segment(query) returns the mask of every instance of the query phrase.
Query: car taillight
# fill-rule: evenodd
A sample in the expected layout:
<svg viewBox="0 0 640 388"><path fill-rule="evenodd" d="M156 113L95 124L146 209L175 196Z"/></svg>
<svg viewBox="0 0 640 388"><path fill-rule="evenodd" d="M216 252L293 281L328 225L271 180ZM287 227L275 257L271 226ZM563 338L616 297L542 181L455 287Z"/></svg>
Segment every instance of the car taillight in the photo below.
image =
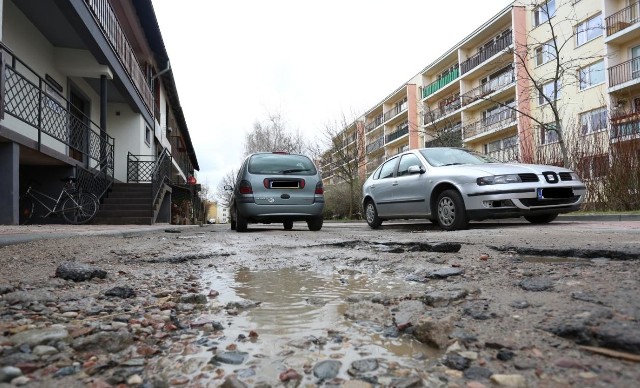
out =
<svg viewBox="0 0 640 388"><path fill-rule="evenodd" d="M316 195L323 195L324 191L322 182L318 182L316 185L315 192Z"/></svg>
<svg viewBox="0 0 640 388"><path fill-rule="evenodd" d="M253 194L252 187L249 181L244 180L240 182L239 189L239 193L242 194Z"/></svg>
<svg viewBox="0 0 640 388"><path fill-rule="evenodd" d="M300 179L299 184L299 188L302 189L305 187L305 181L304 179Z"/></svg>

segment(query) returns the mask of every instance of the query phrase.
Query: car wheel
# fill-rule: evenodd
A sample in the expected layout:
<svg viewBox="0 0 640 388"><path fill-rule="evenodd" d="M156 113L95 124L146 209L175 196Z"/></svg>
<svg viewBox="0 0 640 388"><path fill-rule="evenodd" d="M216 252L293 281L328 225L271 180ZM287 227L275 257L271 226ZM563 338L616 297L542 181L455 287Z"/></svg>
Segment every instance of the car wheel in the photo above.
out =
<svg viewBox="0 0 640 388"><path fill-rule="evenodd" d="M235 218L231 217L230 220L230 229L233 231L237 230L236 229L236 223Z"/></svg>
<svg viewBox="0 0 640 388"><path fill-rule="evenodd" d="M291 230L293 227L293 221L284 221L283 224L284 229L287 230Z"/></svg>
<svg viewBox="0 0 640 388"><path fill-rule="evenodd" d="M235 213L236 229L237 232L246 232L248 228L248 223L247 219L240 215L236 209Z"/></svg>
<svg viewBox="0 0 640 388"><path fill-rule="evenodd" d="M311 219L307 220L307 224L310 231L320 231L323 225L323 220L322 216L319 217L315 217Z"/></svg>
<svg viewBox="0 0 640 388"><path fill-rule="evenodd" d="M440 194L437 201L437 218L441 228L448 231L466 229L468 225L468 220L465 207L464 202L457 190L449 189Z"/></svg>
<svg viewBox="0 0 640 388"><path fill-rule="evenodd" d="M544 224L549 223L556 219L558 215L557 213L552 213L554 214L533 215L528 215L523 217L528 221L533 224Z"/></svg>
<svg viewBox="0 0 640 388"><path fill-rule="evenodd" d="M373 229L379 228L383 221L378 217L377 209L373 201L369 199L365 206L365 217L368 225Z"/></svg>

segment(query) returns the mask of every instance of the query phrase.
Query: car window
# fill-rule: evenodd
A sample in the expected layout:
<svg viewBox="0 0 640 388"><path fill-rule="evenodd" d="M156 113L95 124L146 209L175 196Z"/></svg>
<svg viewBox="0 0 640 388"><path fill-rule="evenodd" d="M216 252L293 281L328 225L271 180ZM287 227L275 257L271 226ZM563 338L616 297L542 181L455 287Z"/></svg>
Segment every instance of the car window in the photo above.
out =
<svg viewBox="0 0 640 388"><path fill-rule="evenodd" d="M395 158L384 163L380 169L379 178L379 179L383 179L387 178L392 177L397 159Z"/></svg>
<svg viewBox="0 0 640 388"><path fill-rule="evenodd" d="M256 174L279 174L286 175L290 174L299 175L315 175L317 172L313 163L308 157L301 155L277 154L272 154L266 153L252 155L249 161L248 168L249 173Z"/></svg>
<svg viewBox="0 0 640 388"><path fill-rule="evenodd" d="M433 148L427 148L420 150L421 153L430 165L435 167L453 165L473 164L496 163L497 161L486 155L482 155L471 151L459 148L441 148L435 147Z"/></svg>
<svg viewBox="0 0 640 388"><path fill-rule="evenodd" d="M409 175L408 168L411 166L422 166L422 164L416 155L412 154L406 154L401 157L398 168L397 176Z"/></svg>

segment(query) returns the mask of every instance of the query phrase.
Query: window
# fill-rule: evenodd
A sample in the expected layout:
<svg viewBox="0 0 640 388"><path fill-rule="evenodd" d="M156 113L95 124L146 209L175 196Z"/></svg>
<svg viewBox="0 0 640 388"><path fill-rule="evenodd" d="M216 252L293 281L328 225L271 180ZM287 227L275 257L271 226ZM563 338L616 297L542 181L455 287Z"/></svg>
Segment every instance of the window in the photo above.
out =
<svg viewBox="0 0 640 388"><path fill-rule="evenodd" d="M398 168L397 176L409 175L408 168L411 166L421 166L421 164L418 158L413 154L406 154L401 157L400 162Z"/></svg>
<svg viewBox="0 0 640 388"><path fill-rule="evenodd" d="M150 128L149 127L145 127L145 139L144 139L146 144L149 145L150 145L151 141L151 134L152 132Z"/></svg>
<svg viewBox="0 0 640 388"><path fill-rule="evenodd" d="M554 123L548 123L540 128L540 144L547 144L554 143L558 142L558 134L554 127L556 127Z"/></svg>
<svg viewBox="0 0 640 388"><path fill-rule="evenodd" d="M555 0L550 0L545 3L539 6L534 9L534 26L537 26L547 21L555 15L556 9L555 4Z"/></svg>
<svg viewBox="0 0 640 388"><path fill-rule="evenodd" d="M392 177L396 162L397 162L397 158L395 158L388 161L381 166L378 173L375 174L378 176L374 176L374 179L383 179Z"/></svg>
<svg viewBox="0 0 640 388"><path fill-rule="evenodd" d="M554 81L551 81L542 85L542 89L539 93L538 98L538 105L542 105L548 102L548 101L552 101L561 97L561 84L559 80L557 82L557 90L554 90Z"/></svg>
<svg viewBox="0 0 640 388"><path fill-rule="evenodd" d="M555 59L555 49L553 40L549 40L536 48L535 53L536 66L539 66L552 60Z"/></svg>
<svg viewBox="0 0 640 388"><path fill-rule="evenodd" d="M583 68L579 69L579 79L580 91L590 87L604 82L605 78L604 69L604 62L605 61L601 60Z"/></svg>
<svg viewBox="0 0 640 388"><path fill-rule="evenodd" d="M579 24L576 29L577 47L584 44L603 35L603 30L602 16L603 15L599 14Z"/></svg>
<svg viewBox="0 0 640 388"><path fill-rule="evenodd" d="M580 114L580 118L581 130L583 135L599 131L606 130L607 126L607 112L606 107L602 107L597 109L586 112Z"/></svg>

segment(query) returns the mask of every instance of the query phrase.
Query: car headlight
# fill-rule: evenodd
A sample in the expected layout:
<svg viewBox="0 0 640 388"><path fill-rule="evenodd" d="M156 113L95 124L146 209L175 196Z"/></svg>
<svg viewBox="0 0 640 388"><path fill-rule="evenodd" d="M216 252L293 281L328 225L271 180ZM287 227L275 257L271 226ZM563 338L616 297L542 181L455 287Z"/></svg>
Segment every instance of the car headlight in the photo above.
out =
<svg viewBox="0 0 640 388"><path fill-rule="evenodd" d="M516 183L522 182L521 178L516 174L509 174L507 175L499 175L483 177L477 178L477 184L481 186L488 185Z"/></svg>
<svg viewBox="0 0 640 388"><path fill-rule="evenodd" d="M574 180L580 181L580 178L577 173L573 172L571 172L570 175L571 175L571 179Z"/></svg>

